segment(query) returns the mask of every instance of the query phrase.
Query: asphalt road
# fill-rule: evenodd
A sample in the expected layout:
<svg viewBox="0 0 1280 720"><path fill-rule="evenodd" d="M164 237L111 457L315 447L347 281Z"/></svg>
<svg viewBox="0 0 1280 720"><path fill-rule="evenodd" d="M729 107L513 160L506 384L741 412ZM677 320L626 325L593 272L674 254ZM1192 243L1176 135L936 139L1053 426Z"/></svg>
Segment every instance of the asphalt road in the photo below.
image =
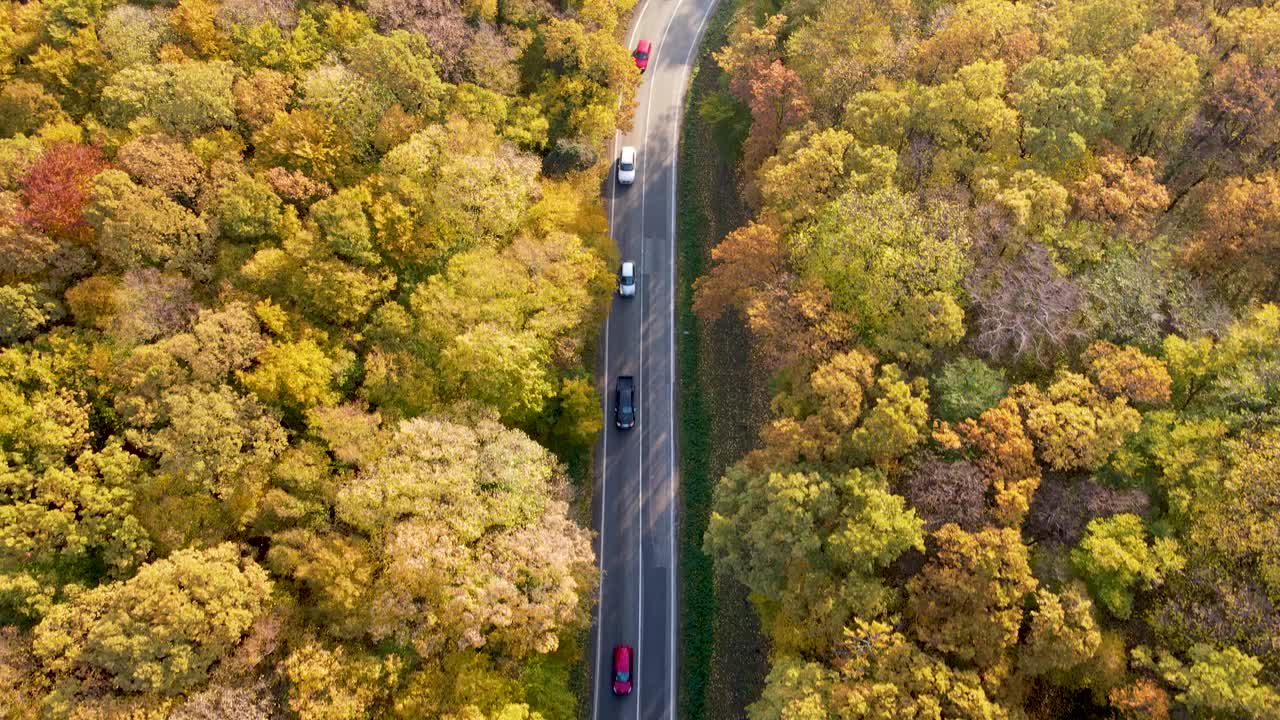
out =
<svg viewBox="0 0 1280 720"><path fill-rule="evenodd" d="M653 42L649 65L640 87L633 129L615 137L614 158L623 145L638 149L636 183L624 187L616 184L616 165L606 187L611 232L624 260L637 262L638 292L634 298L615 297L602 336L598 382L604 396L605 427L601 438L593 501L596 546L602 577L592 637L593 667L592 719L675 720L677 709L679 643L676 525L678 475L675 404L675 256L676 164L681 111L696 48L716 0L640 0L627 38L632 49L641 38ZM634 375L637 386L637 421L634 430L617 430L613 420L613 386L620 375ZM632 695L616 698L611 691L612 648L620 643L634 646L638 661Z"/></svg>

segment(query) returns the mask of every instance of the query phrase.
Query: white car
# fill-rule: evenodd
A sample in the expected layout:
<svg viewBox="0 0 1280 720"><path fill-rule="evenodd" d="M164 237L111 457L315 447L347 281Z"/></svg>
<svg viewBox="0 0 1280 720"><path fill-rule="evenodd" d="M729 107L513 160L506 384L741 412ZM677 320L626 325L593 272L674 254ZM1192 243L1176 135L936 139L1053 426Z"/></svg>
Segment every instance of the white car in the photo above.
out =
<svg viewBox="0 0 1280 720"><path fill-rule="evenodd" d="M633 297L636 293L636 282L634 266L634 262L623 262L619 273L618 288L619 295L623 297Z"/></svg>
<svg viewBox="0 0 1280 720"><path fill-rule="evenodd" d="M621 151L618 162L617 177L619 184L626 185L633 184L636 176L636 149L631 146L624 146Z"/></svg>

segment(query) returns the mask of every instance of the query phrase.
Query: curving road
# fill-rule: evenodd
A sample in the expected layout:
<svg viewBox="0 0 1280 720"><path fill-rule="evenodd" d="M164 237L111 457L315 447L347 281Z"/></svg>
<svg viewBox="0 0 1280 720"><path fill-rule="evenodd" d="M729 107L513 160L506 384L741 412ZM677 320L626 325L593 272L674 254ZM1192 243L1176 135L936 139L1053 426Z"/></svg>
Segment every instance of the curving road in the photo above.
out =
<svg viewBox="0 0 1280 720"><path fill-rule="evenodd" d="M675 720L678 688L677 505L678 472L675 427L675 284L676 162L683 101L698 42L717 0L642 0L633 13L627 47L644 38L654 43L649 65L640 88L633 130L614 137L614 157L623 145L638 149L636 183L623 188L611 174L606 192L612 234L624 260L637 262L638 292L634 298L615 297L603 330L598 383L604 397L605 424L598 452L600 462L594 486L593 519L597 532L596 549L602 577L592 636L592 719ZM619 375L634 375L637 385L637 423L633 430L619 431L613 424L613 384ZM617 644L633 645L638 663L633 694L616 698L610 690L612 649Z"/></svg>

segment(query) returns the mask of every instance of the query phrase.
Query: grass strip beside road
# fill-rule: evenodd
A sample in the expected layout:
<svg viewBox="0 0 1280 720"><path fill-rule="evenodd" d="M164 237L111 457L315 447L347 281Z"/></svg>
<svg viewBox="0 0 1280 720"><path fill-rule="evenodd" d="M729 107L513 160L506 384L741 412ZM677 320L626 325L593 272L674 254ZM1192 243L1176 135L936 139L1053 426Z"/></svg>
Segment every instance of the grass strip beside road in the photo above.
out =
<svg viewBox="0 0 1280 720"><path fill-rule="evenodd" d="M716 91L718 73L710 54L723 45L735 2L722 0L707 29L692 75L683 120L679 157L676 324L678 344L680 465L681 469L680 580L682 656L681 660L680 717L684 720L703 720L707 713L708 686L715 641L717 598L712 561L701 549L710 511L713 484L712 451L713 426L707 386L702 372L705 348L703 328L692 310L692 283L705 272L711 246L718 241L715 186L723 181L723 168L733 167L733 158L725 158L721 144L712 141L714 130L697 111L701 97Z"/></svg>

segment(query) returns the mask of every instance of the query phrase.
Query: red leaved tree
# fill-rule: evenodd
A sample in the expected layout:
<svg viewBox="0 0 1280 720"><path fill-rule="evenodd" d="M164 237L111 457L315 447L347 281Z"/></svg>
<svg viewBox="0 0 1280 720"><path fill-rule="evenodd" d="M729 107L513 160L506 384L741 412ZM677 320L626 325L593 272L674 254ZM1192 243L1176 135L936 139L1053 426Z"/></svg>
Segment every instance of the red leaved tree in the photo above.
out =
<svg viewBox="0 0 1280 720"><path fill-rule="evenodd" d="M762 164L775 152L786 133L802 124L809 118L811 107L803 85L797 74L777 60L760 70L750 82L750 96L748 102L752 116L752 126L744 143L742 165L743 177L748 189L748 201L756 203L758 194L754 189L754 176Z"/></svg>
<svg viewBox="0 0 1280 720"><path fill-rule="evenodd" d="M96 147L72 143L63 143L51 147L29 166L20 179L21 193L24 205L21 217L23 222L56 237L75 239L81 238L90 230L82 214L88 198L90 179L108 165Z"/></svg>

